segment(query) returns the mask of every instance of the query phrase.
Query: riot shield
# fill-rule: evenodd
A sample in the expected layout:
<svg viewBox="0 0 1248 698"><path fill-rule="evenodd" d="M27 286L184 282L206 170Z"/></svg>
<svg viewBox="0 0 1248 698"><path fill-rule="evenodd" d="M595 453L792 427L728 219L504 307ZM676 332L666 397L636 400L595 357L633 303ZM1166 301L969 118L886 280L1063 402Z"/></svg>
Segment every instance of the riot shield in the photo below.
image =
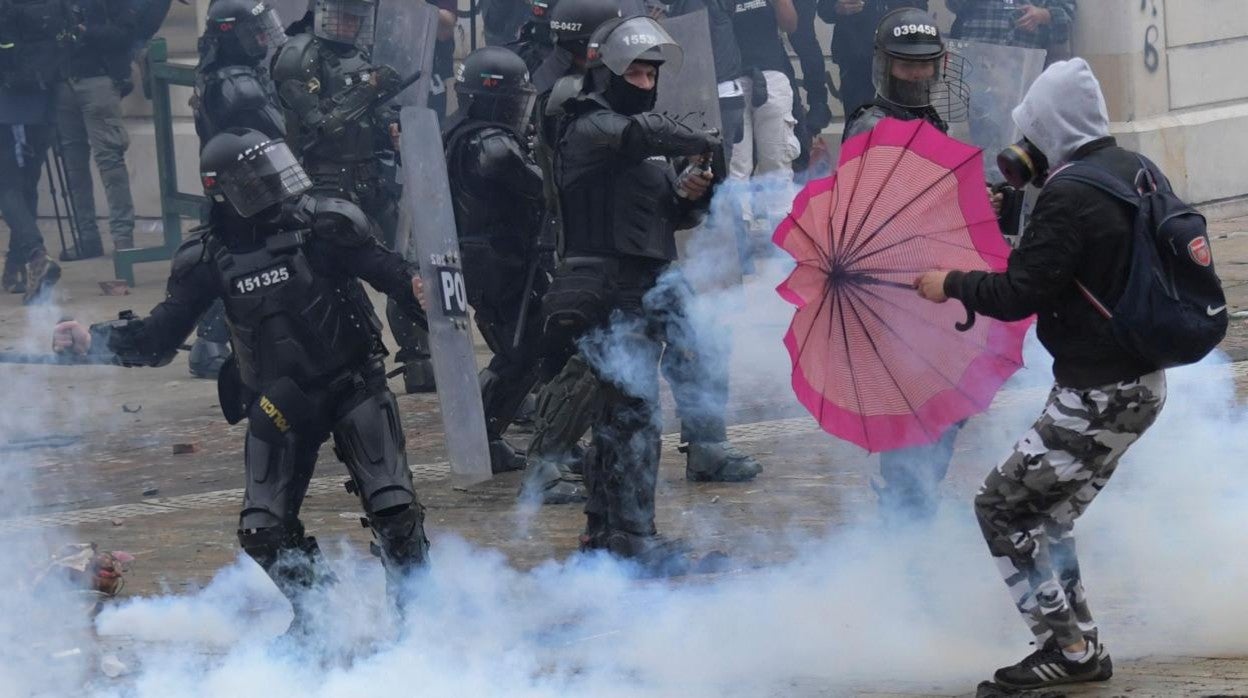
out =
<svg viewBox="0 0 1248 698"><path fill-rule="evenodd" d="M491 479L492 473L484 417L460 258L458 239L447 176L440 130L436 113L425 107L406 106L401 109L401 148L404 180L398 248L406 258L417 263L425 286L428 305L429 338L448 454L455 486L461 488Z"/></svg>
<svg viewBox="0 0 1248 698"><path fill-rule="evenodd" d="M718 90L707 11L700 11L664 19L660 24L683 49L683 62L677 74L663 68L660 73L655 111L666 114L694 128L720 130L722 123L719 108Z"/></svg>
<svg viewBox="0 0 1248 698"><path fill-rule="evenodd" d="M1013 123L1011 112L1021 101L1028 88L1043 70L1046 53L1043 49L1030 49L966 41L950 41L948 47L966 60L964 81L971 91L967 123L952 130L953 135L968 141L984 150L985 173L989 183L994 184L1004 181L996 167L996 156L998 152L1021 137ZM967 132L959 133L958 128L965 128Z"/></svg>
<svg viewBox="0 0 1248 698"><path fill-rule="evenodd" d="M438 9L422 0L380 0L377 11L374 49L371 56L373 64L390 65L402 78L406 78L421 70L421 77L392 100L394 104L401 106L427 106L433 72L432 68L438 21Z"/></svg>
<svg viewBox="0 0 1248 698"><path fill-rule="evenodd" d="M721 129L722 123L719 106L719 95L707 11L700 11L663 19L662 25L684 50L683 66L678 74L660 71L656 110L697 129ZM745 195L743 188L724 182L717 187L711 213L702 225L690 231L678 231L677 238L682 262L694 286L701 291L737 285L741 282L741 272L734 226L739 217L730 215L731 199ZM727 163L722 161L712 164L713 169L720 169L716 176L727 176Z"/></svg>
<svg viewBox="0 0 1248 698"><path fill-rule="evenodd" d="M287 27L303 18L306 14L309 8L310 0L266 0L265 4L275 10L282 26Z"/></svg>

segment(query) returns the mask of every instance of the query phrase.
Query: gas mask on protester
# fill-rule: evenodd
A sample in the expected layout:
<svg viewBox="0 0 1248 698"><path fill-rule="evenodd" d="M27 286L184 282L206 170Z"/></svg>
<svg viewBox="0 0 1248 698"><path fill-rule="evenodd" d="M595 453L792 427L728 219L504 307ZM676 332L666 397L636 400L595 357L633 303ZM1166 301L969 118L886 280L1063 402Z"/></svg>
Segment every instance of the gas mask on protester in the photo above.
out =
<svg viewBox="0 0 1248 698"><path fill-rule="evenodd" d="M1016 188L1021 188L1030 183L1038 187L1043 185L1049 174L1050 165L1046 157L1040 149L1027 139L1023 139L999 152L997 159L997 166L1008 184Z"/></svg>

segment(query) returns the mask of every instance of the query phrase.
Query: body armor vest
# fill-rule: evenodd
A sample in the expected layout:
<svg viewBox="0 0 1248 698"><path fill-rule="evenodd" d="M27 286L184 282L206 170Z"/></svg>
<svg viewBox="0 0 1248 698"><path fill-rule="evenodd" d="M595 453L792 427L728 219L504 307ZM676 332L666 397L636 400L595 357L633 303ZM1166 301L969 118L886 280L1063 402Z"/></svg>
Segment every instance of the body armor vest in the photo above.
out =
<svg viewBox="0 0 1248 698"><path fill-rule="evenodd" d="M197 72L195 90L198 106L194 113L196 131L202 144L224 130L237 127L253 129L273 138L284 137L286 125L272 82L264 69L240 64L223 66L206 72ZM263 97L263 106L259 108L242 108L239 103L256 104ZM240 94L241 90L260 89L262 94Z"/></svg>
<svg viewBox="0 0 1248 698"><path fill-rule="evenodd" d="M374 154L377 123L372 113L367 112L353 122L345 125L343 133L337 137L323 139L312 145L316 133L312 125L303 122L300 114L288 112L286 116L288 144L300 155L304 167L319 191L337 191L346 198L358 201L362 182L375 178ZM293 51L316 57L310 64L299 61L306 66L307 74L298 77L307 81L319 99L320 110L325 114L333 110L336 98L370 76L374 67L356 47L344 47L306 34L296 37L283 46L281 52ZM274 78L278 82L296 77L275 74ZM288 62L279 55L274 64Z"/></svg>
<svg viewBox="0 0 1248 698"><path fill-rule="evenodd" d="M565 256L587 255L632 256L668 261L676 260L675 231L679 214L675 194L676 173L668 160L660 157L646 159L639 162L617 159L612 162L603 162L577 172L568 172L556 153L555 167L560 196ZM567 126L559 147L577 148L575 136L568 136L572 130L578 128L576 121L595 119L594 112L581 116ZM594 126L586 124L591 131Z"/></svg>
<svg viewBox="0 0 1248 698"><path fill-rule="evenodd" d="M329 381L346 369L382 352L377 320L357 279L331 279L314 272L304 251L306 231L289 231L270 235L259 249L247 252L230 251L221 244L212 257L224 291L223 300L242 382L256 392L273 380L287 375L302 387Z"/></svg>

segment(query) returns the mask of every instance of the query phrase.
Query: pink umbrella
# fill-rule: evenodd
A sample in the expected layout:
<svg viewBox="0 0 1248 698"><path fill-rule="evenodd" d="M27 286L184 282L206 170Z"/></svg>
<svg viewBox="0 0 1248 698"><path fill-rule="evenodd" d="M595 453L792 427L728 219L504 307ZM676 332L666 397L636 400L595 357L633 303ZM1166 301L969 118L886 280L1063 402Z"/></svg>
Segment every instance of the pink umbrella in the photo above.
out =
<svg viewBox="0 0 1248 698"><path fill-rule="evenodd" d="M957 302L935 305L919 298L912 284L917 274L932 269L1003 270L1009 253L986 195L981 150L948 137L925 122L885 119L872 131L844 143L837 170L829 177L811 182L796 197L791 214L779 225L772 240L796 259L798 265L776 291L798 308L784 341L793 362L792 385L799 399L827 432L876 452L932 442L952 424L985 410L1004 381L1022 366L1021 347L1029 322L1005 323L987 319L976 323Z"/></svg>

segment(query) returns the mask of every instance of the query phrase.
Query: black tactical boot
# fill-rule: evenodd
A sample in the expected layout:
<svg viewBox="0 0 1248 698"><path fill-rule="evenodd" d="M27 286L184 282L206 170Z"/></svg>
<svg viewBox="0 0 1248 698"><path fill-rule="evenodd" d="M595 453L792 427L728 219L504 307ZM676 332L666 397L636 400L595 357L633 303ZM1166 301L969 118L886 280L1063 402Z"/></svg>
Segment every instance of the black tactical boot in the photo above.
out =
<svg viewBox="0 0 1248 698"><path fill-rule="evenodd" d="M644 536L616 530L610 532L607 538L607 548L612 555L632 561L640 567L643 574L650 577L668 577L689 574L694 564L687 546L681 540L669 539L657 534Z"/></svg>
<svg viewBox="0 0 1248 698"><path fill-rule="evenodd" d="M85 240L80 242L76 250L73 248L66 248L59 256L59 260L63 262L72 262L101 257L104 254L101 240Z"/></svg>
<svg viewBox="0 0 1248 698"><path fill-rule="evenodd" d="M754 479L763 469L762 465L755 459L743 453L726 441L719 442L694 442L679 447L680 452L687 453L686 479L695 482L742 482Z"/></svg>
<svg viewBox="0 0 1248 698"><path fill-rule="evenodd" d="M518 451L502 438L493 438L488 442L492 473L496 474L520 470L525 468L526 463L523 451Z"/></svg>
<svg viewBox="0 0 1248 698"><path fill-rule="evenodd" d="M582 478L552 459L531 456L526 464L519 494L520 501L530 504L563 504L580 503L587 500L587 494Z"/></svg>
<svg viewBox="0 0 1248 698"><path fill-rule="evenodd" d="M417 358L404 363L403 370L405 393L410 394L429 393L437 391L432 362L429 358ZM398 361L402 362L402 357L395 357Z"/></svg>

